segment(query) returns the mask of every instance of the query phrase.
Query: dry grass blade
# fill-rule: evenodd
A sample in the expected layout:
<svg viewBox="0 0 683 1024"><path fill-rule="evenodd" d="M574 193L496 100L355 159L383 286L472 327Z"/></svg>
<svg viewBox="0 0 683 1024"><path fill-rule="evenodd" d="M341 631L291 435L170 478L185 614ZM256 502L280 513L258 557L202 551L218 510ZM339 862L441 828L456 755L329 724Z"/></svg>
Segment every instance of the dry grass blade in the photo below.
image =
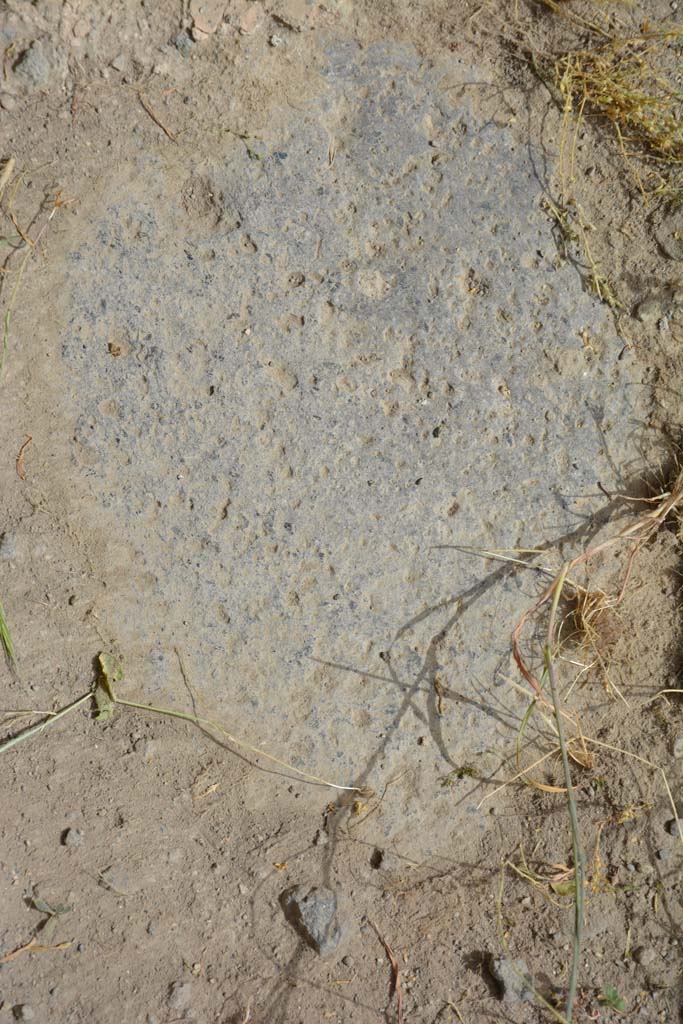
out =
<svg viewBox="0 0 683 1024"><path fill-rule="evenodd" d="M24 462L26 449L32 442L33 438L29 435L25 435L26 439L21 446L15 462L17 475L22 481L26 479L26 475Z"/></svg>
<svg viewBox="0 0 683 1024"><path fill-rule="evenodd" d="M396 997L397 1009L396 1024L403 1024L403 1006L400 971L397 959L390 945L382 935L374 922L369 921L370 924L384 948L391 965L393 971L392 996L395 991Z"/></svg>
<svg viewBox="0 0 683 1024"><path fill-rule="evenodd" d="M656 181L656 191L673 190L677 192L683 185L680 174L683 163L683 123L680 119L683 92L659 70L664 49L671 40L683 39L683 29L673 29L669 31L645 32L636 38L613 39L592 49L572 51L556 59L554 68L555 82L567 113L577 112L579 124L585 112L592 112L606 118L613 126L618 144L627 162L644 159Z"/></svg>
<svg viewBox="0 0 683 1024"><path fill-rule="evenodd" d="M179 719L190 722L199 726L218 733L230 743L293 773L308 782L342 791L361 793L365 791L357 787L340 785L298 768L293 765L270 754L234 736L215 721L191 714L131 701L116 697L113 703L120 705Z"/></svg>
<svg viewBox="0 0 683 1024"><path fill-rule="evenodd" d="M35 936L29 941L11 952L0 958L0 965L8 963L20 955L26 952L42 952L58 950L62 950L68 948L73 944L71 940L64 941L54 945L45 945L38 943Z"/></svg>
<svg viewBox="0 0 683 1024"><path fill-rule="evenodd" d="M4 318L2 344L0 348L0 383L9 346L11 321L20 286L30 259L53 218L58 210L73 203L74 200L63 199L59 190L51 202L50 212L45 218L34 238L29 237L27 233L21 229L12 208L13 202L24 175L22 173L17 179L8 201L8 215L23 242L24 254L19 263L18 268L5 310ZM2 184L0 191L0 198L9 180L9 176ZM3 266L6 272L9 262L9 258ZM8 164L0 179L4 179Z"/></svg>
<svg viewBox="0 0 683 1024"><path fill-rule="evenodd" d="M111 657L104 654L99 654L100 675L89 691L39 723L0 743L0 754L55 723L71 711L91 700L95 702L97 709L96 718L102 721L111 717L115 705L128 707L190 722L206 730L217 733L226 739L230 744L266 760L310 783L326 786L336 790L354 793L366 794L367 790L352 786L340 785L306 771L278 758L271 754L238 738L223 728L219 723L196 715L119 698L114 692L113 683L121 678L120 670Z"/></svg>

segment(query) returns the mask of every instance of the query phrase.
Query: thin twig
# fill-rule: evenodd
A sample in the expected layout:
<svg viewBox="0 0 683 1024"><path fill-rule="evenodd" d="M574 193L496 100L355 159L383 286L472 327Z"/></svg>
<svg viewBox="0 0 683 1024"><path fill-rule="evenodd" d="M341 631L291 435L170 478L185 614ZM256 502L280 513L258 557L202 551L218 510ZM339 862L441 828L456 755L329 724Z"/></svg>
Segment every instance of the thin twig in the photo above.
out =
<svg viewBox="0 0 683 1024"><path fill-rule="evenodd" d="M149 103L141 92L139 92L138 97L142 107L150 117L171 141L177 142L177 136L163 123Z"/></svg>
<svg viewBox="0 0 683 1024"><path fill-rule="evenodd" d="M26 479L25 469L24 464L25 452L27 448L32 442L33 438L29 435L25 435L26 439L22 444L16 459L16 470L17 474L22 481Z"/></svg>

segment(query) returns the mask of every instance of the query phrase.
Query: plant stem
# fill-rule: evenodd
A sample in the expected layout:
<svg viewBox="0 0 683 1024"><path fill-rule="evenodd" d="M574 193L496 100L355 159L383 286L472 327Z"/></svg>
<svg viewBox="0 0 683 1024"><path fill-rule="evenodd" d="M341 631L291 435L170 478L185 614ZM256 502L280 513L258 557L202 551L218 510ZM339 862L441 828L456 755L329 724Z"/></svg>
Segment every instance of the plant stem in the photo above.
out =
<svg viewBox="0 0 683 1024"><path fill-rule="evenodd" d="M565 1015L568 1022L572 1021L573 1008L577 989L583 926L583 915L585 868L585 855L581 845L580 830L571 777L571 773L557 688L552 654L555 641L555 624L557 610L565 581L570 567L569 563L563 567L554 586L552 603L549 618L546 651L546 661L563 767L572 838L575 888L575 913L572 958L565 1009Z"/></svg>
<svg viewBox="0 0 683 1024"><path fill-rule="evenodd" d="M0 744L0 753L4 752L20 742L27 739L48 727L56 722L70 711L74 710L92 698L92 691L90 690L70 704L64 707L57 712L50 715L39 723L24 730Z"/></svg>
<svg viewBox="0 0 683 1024"><path fill-rule="evenodd" d="M223 735L232 744L248 751L296 774L305 779L337 790L355 792L362 792L358 787L337 785L327 780L302 770L270 754L239 739L225 730L216 722L191 714L131 701L115 697L114 703L137 709L177 718L215 731Z"/></svg>

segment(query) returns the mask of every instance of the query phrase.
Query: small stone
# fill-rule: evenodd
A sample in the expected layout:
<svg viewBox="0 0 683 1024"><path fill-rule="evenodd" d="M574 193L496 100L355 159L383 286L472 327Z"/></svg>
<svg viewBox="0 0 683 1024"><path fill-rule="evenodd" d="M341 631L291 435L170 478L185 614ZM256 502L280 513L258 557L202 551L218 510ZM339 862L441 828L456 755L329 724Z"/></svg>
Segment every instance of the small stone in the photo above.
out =
<svg viewBox="0 0 683 1024"><path fill-rule="evenodd" d="M672 746L672 753L674 758L679 759L683 758L683 735L675 739Z"/></svg>
<svg viewBox="0 0 683 1024"><path fill-rule="evenodd" d="M182 57L188 57L192 49L192 45L193 41L190 35L184 31L180 31L172 38L172 43Z"/></svg>
<svg viewBox="0 0 683 1024"><path fill-rule="evenodd" d="M662 300L654 296L649 296L638 304L637 311L637 316L640 321L647 325L655 326L663 315Z"/></svg>
<svg viewBox="0 0 683 1024"><path fill-rule="evenodd" d="M150 920L147 925L146 930L148 935L152 937L157 933L158 927L157 922Z"/></svg>
<svg viewBox="0 0 683 1024"><path fill-rule="evenodd" d="M0 557L9 560L17 557L18 547L16 535L10 532L6 531L0 535Z"/></svg>
<svg viewBox="0 0 683 1024"><path fill-rule="evenodd" d="M322 829L318 829L315 834L313 838L313 844L316 846L323 846L327 845L329 841L329 837L327 831Z"/></svg>
<svg viewBox="0 0 683 1024"><path fill-rule="evenodd" d="M90 31L90 25L87 20L81 18L76 21L73 27L72 32L73 36L78 39L82 39L88 35Z"/></svg>
<svg viewBox="0 0 683 1024"><path fill-rule="evenodd" d="M665 826L666 830L670 835L679 837L679 829L683 832L683 818L679 818L677 819L673 818L668 821Z"/></svg>
<svg viewBox="0 0 683 1024"><path fill-rule="evenodd" d="M193 27L206 36L213 34L217 31L223 17L226 5L226 0L190 0L189 13L193 21Z"/></svg>
<svg viewBox="0 0 683 1024"><path fill-rule="evenodd" d="M115 866L111 866L101 872L100 877L101 884L105 887L120 895L129 895L134 891L135 887L132 882L126 871Z"/></svg>
<svg viewBox="0 0 683 1024"><path fill-rule="evenodd" d="M11 93L0 93L0 107L6 111L10 112L16 108L17 102L16 98Z"/></svg>
<svg viewBox="0 0 683 1024"><path fill-rule="evenodd" d="M167 1003L170 1009L177 1010L184 1010L188 1008L192 999L192 986L190 982L182 982L178 981L173 983L170 987L167 999Z"/></svg>
<svg viewBox="0 0 683 1024"><path fill-rule="evenodd" d="M81 846L84 840L84 834L81 830L73 828L68 828L63 833L61 839L62 845L69 848L75 848Z"/></svg>
<svg viewBox="0 0 683 1024"><path fill-rule="evenodd" d="M275 48L280 47L285 45L284 39L276 34L272 34L269 38L269 45Z"/></svg>
<svg viewBox="0 0 683 1024"><path fill-rule="evenodd" d="M533 982L526 963L522 959L499 958L492 958L490 965L490 974L498 984L501 999L508 1003L518 1003L528 1001L533 1001L534 997L532 988Z"/></svg>
<svg viewBox="0 0 683 1024"><path fill-rule="evenodd" d="M150 1014L149 1013L146 1017L146 1024L159 1024L159 1018L154 1015Z"/></svg>
<svg viewBox="0 0 683 1024"><path fill-rule="evenodd" d="M153 759L155 752L155 745L154 740L142 738L135 741L133 748L135 752L141 754L144 761L148 762Z"/></svg>
<svg viewBox="0 0 683 1024"><path fill-rule="evenodd" d="M40 42L34 41L21 55L13 67L17 77L24 80L27 86L36 89L47 86L51 78L52 66Z"/></svg>
<svg viewBox="0 0 683 1024"><path fill-rule="evenodd" d="M643 966L650 966L657 958L657 952L652 947L640 946L634 950L632 955L635 962Z"/></svg>
<svg viewBox="0 0 683 1024"><path fill-rule="evenodd" d="M667 861L670 857L670 851L666 849L660 849L656 851L656 855L657 859L661 861Z"/></svg>
<svg viewBox="0 0 683 1024"><path fill-rule="evenodd" d="M240 33L247 35L253 34L259 27L263 19L263 9L260 3L255 2L250 4L247 10L242 16L239 23L239 29Z"/></svg>
<svg viewBox="0 0 683 1024"><path fill-rule="evenodd" d="M111 67L120 72L126 69L126 59L124 54L118 54L111 62Z"/></svg>
<svg viewBox="0 0 683 1024"><path fill-rule="evenodd" d="M78 943L76 948L78 953L84 953L86 948L84 943L80 942L81 943Z"/></svg>
<svg viewBox="0 0 683 1024"><path fill-rule="evenodd" d="M18 1021L32 1021L35 1017L35 1012L30 1004L18 1004L13 1007L13 1016Z"/></svg>
<svg viewBox="0 0 683 1024"><path fill-rule="evenodd" d="M335 893L326 887L321 886L297 885L283 892L279 898L286 919L305 941L323 958L332 954L338 946L341 936L341 931L337 918L337 898Z"/></svg>
<svg viewBox="0 0 683 1024"><path fill-rule="evenodd" d="M683 260L683 209L679 206L674 206L663 210L660 215L660 220L654 229L654 235L661 251L667 258L677 261Z"/></svg>
<svg viewBox="0 0 683 1024"><path fill-rule="evenodd" d="M351 955L347 955L342 958L342 964L347 967L353 967L355 963L354 959Z"/></svg>

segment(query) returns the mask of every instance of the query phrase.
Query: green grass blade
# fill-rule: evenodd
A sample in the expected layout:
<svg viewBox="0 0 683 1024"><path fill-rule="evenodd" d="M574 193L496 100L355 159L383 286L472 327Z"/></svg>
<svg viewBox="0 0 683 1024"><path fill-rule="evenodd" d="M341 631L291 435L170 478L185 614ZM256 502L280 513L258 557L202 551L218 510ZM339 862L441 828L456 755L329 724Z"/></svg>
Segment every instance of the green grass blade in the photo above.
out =
<svg viewBox="0 0 683 1024"><path fill-rule="evenodd" d="M16 667L16 661L13 643L2 604L0 601L0 641L4 650L7 659L11 667Z"/></svg>

